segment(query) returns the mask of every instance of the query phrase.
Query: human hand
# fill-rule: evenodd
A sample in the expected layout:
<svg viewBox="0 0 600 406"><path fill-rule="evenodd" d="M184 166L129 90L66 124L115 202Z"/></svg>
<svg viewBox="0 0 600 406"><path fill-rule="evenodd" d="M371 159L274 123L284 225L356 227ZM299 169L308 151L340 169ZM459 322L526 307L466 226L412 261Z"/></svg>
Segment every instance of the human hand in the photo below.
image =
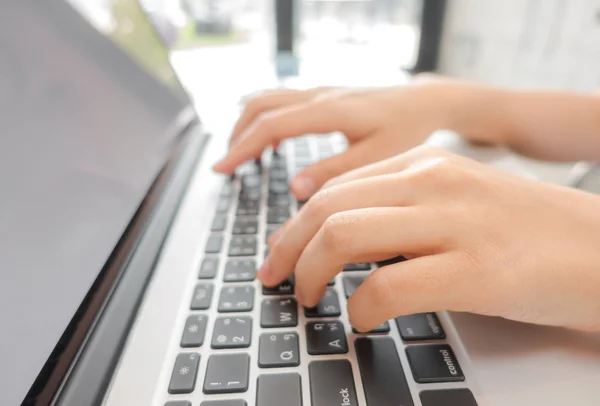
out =
<svg viewBox="0 0 600 406"><path fill-rule="evenodd" d="M284 90L269 92L250 100L234 128L230 142L230 150L224 159L213 167L218 172L231 174L237 166L249 159L259 157L267 146L276 145L283 140L309 133L328 133L340 130L349 140L349 148L342 154L320 161L306 168L292 181L291 188L297 198L304 200L310 197L328 180L347 171L396 155L422 143L434 130L445 127L451 116L450 111L453 105L450 100L460 85L451 85L442 81L426 81L422 84L418 81L411 86L359 90L355 89L320 88L302 91Z"/></svg>
<svg viewBox="0 0 600 406"><path fill-rule="evenodd" d="M420 147L393 158L355 170L332 180L302 207L299 213L269 239L271 252L257 275L265 285L276 285L294 271L298 301L308 307L315 306L324 293L328 282L348 263L373 262L404 254L410 260L380 268L372 272L349 299L348 308L352 325L362 331L367 331L384 322L398 316L423 312L448 310L498 316L518 321L588 330L600 330L600 252L597 247L600 234L600 197L579 191L518 177L468 159L426 147Z"/></svg>

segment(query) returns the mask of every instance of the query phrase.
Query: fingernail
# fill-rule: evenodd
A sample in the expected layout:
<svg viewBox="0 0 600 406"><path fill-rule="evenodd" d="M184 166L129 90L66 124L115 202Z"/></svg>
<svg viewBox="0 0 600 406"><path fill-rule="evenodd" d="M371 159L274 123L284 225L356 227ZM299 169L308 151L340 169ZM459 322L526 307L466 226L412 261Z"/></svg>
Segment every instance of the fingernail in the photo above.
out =
<svg viewBox="0 0 600 406"><path fill-rule="evenodd" d="M305 176L299 176L294 179L292 183L292 188L297 196L304 198L312 196L316 191L316 187L315 182L311 179Z"/></svg>
<svg viewBox="0 0 600 406"><path fill-rule="evenodd" d="M268 258L267 257L261 267L257 273L257 278L264 282L266 280L268 280L271 275L271 271Z"/></svg>

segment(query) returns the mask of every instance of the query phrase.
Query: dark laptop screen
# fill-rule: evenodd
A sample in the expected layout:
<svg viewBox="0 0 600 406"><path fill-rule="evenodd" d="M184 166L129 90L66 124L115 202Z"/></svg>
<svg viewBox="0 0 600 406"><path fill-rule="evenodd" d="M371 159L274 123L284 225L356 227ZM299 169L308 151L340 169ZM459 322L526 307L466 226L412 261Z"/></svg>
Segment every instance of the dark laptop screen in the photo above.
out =
<svg viewBox="0 0 600 406"><path fill-rule="evenodd" d="M15 405L21 402L95 279L171 151L176 136L175 123L190 103L169 65L167 52L134 0L71 0L71 5L63 0L2 0L0 4L0 362L0 405Z"/></svg>

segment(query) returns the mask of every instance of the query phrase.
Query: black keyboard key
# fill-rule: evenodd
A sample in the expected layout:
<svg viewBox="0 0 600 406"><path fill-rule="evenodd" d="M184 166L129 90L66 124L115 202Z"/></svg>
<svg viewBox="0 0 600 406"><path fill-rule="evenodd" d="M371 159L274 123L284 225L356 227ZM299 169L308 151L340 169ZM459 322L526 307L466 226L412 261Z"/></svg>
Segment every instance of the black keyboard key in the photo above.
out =
<svg viewBox="0 0 600 406"><path fill-rule="evenodd" d="M242 176L242 182L241 180L242 188L257 188L261 186L262 181L262 177L257 173L253 174L249 174Z"/></svg>
<svg viewBox="0 0 600 406"><path fill-rule="evenodd" d="M449 345L414 345L406 348L406 353L415 381L421 383L455 382L464 381L465 377L451 348Z"/></svg>
<svg viewBox="0 0 600 406"><path fill-rule="evenodd" d="M240 354L213 355L209 358L204 382L203 393L208 394L235 393L245 392L248 390L249 378L250 356L241 352Z"/></svg>
<svg viewBox="0 0 600 406"><path fill-rule="evenodd" d="M205 401L200 404L200 406L247 406L247 405L246 401L239 399L235 399L231 400L221 400L209 401Z"/></svg>
<svg viewBox="0 0 600 406"><path fill-rule="evenodd" d="M268 210L267 217L267 224L282 224L286 222L290 217L290 213L288 208L273 207Z"/></svg>
<svg viewBox="0 0 600 406"><path fill-rule="evenodd" d="M254 189L242 189L239 198L239 202L241 206L256 206L258 205L262 195L262 192L260 188Z"/></svg>
<svg viewBox="0 0 600 406"><path fill-rule="evenodd" d="M226 264L223 279L226 282L232 282L253 281L256 276L256 264L255 260L245 259L229 259Z"/></svg>
<svg viewBox="0 0 600 406"><path fill-rule="evenodd" d="M390 327L388 322L387 321L382 324L376 327L370 331L366 333L362 333L357 330L353 328L353 332L356 334L376 334L389 333L390 331Z"/></svg>
<svg viewBox="0 0 600 406"><path fill-rule="evenodd" d="M233 226L232 233L236 235L245 234L256 234L258 231L258 222L256 218L249 217L251 218L236 218Z"/></svg>
<svg viewBox="0 0 600 406"><path fill-rule="evenodd" d="M262 291L263 295L290 295L294 294L294 278L291 276L280 284L274 287L269 287L263 286ZM268 254L265 254L265 258L266 256Z"/></svg>
<svg viewBox="0 0 600 406"><path fill-rule="evenodd" d="M359 276L344 276L343 279L343 285L346 298L349 298L359 286L363 283L366 278L367 277Z"/></svg>
<svg viewBox="0 0 600 406"><path fill-rule="evenodd" d="M314 361L309 364L309 371L311 402L312 406L330 406L334 405L351 406L358 406L358 402L351 365L348 360L327 360L325 361ZM395 403L395 406L402 405L399 403Z"/></svg>
<svg viewBox="0 0 600 406"><path fill-rule="evenodd" d="M245 200L242 197L238 205L238 212L240 208L241 209L246 209L250 210L254 209L257 210L261 207L259 207L260 204L259 199L249 200L251 199ZM244 214L236 213L239 215L244 215ZM247 215L256 215L254 214L245 214Z"/></svg>
<svg viewBox="0 0 600 406"><path fill-rule="evenodd" d="M227 286L223 287L219 300L218 309L219 312L247 312L253 309L255 291L253 286L244 285L246 286Z"/></svg>
<svg viewBox="0 0 600 406"><path fill-rule="evenodd" d="M403 256L399 256L385 260L377 262L378 267L382 267L402 262L408 260Z"/></svg>
<svg viewBox="0 0 600 406"><path fill-rule="evenodd" d="M444 339L446 336L444 331L435 313L421 313L399 317L395 320L402 339L406 341L425 340Z"/></svg>
<svg viewBox="0 0 600 406"><path fill-rule="evenodd" d="M232 236L230 243L229 250L229 256L252 256L256 255L257 245L257 240L256 236Z"/></svg>
<svg viewBox="0 0 600 406"><path fill-rule="evenodd" d="M177 356L172 373L168 390L169 394L179 394L190 393L194 391L200 358L200 354L194 353L182 353Z"/></svg>
<svg viewBox="0 0 600 406"><path fill-rule="evenodd" d="M222 248L223 242L223 236L218 234L213 234L209 236L205 249L205 253L210 254L216 254L220 252Z"/></svg>
<svg viewBox="0 0 600 406"><path fill-rule="evenodd" d="M289 192L289 186L287 181L278 181L272 180L269 185L269 192L275 194L285 194Z"/></svg>
<svg viewBox="0 0 600 406"><path fill-rule="evenodd" d="M207 257L202 261L198 275L198 279L212 279L216 276L219 264L219 257Z"/></svg>
<svg viewBox="0 0 600 406"><path fill-rule="evenodd" d="M267 242L270 236L278 229L279 229L279 225L274 225L271 224L267 225L265 240L265 242Z"/></svg>
<svg viewBox="0 0 600 406"><path fill-rule="evenodd" d="M291 367L300 365L299 346L299 341L297 333L265 333L260 336L259 345L259 359L258 363L259 367L264 368Z"/></svg>
<svg viewBox="0 0 600 406"><path fill-rule="evenodd" d="M478 406L476 401L471 391L468 389L459 388L461 389L430 390L422 391L420 394L420 398L423 406Z"/></svg>
<svg viewBox="0 0 600 406"><path fill-rule="evenodd" d="M262 172L262 168L260 160L255 159L249 160L239 166L236 170L236 174L243 177L260 174Z"/></svg>
<svg viewBox="0 0 600 406"><path fill-rule="evenodd" d="M192 406L191 402L187 401L172 401L165 403L165 405L163 406Z"/></svg>
<svg viewBox="0 0 600 406"><path fill-rule="evenodd" d="M212 284L203 283L197 285L194 291L190 308L192 310L205 310L209 309L212 300L213 292L214 288Z"/></svg>
<svg viewBox="0 0 600 406"><path fill-rule="evenodd" d="M410 390L393 339L385 337L380 338L360 338L355 341L355 346L359 368L363 384L367 405L372 406L414 406Z"/></svg>
<svg viewBox="0 0 600 406"><path fill-rule="evenodd" d="M211 227L211 231L216 232L224 231L227 221L227 216L223 214L217 214L214 218Z"/></svg>
<svg viewBox="0 0 600 406"><path fill-rule="evenodd" d="M254 204L250 205L239 205L236 211L236 215L241 216L255 216L259 214L259 208L258 204L254 205Z"/></svg>
<svg viewBox="0 0 600 406"><path fill-rule="evenodd" d="M270 194L268 198L268 206L273 208L277 207L286 208L290 206L290 202L291 202L290 198L288 194L283 194L279 195L275 194Z"/></svg>
<svg viewBox="0 0 600 406"><path fill-rule="evenodd" d="M270 180L277 181L283 181L287 182L288 180L288 175L287 170L283 169L282 169L275 168L271 169L269 174L270 178Z"/></svg>
<svg viewBox="0 0 600 406"><path fill-rule="evenodd" d="M270 165L271 170L280 169L286 169L287 167L287 163L284 157L282 156L276 157L278 156L274 156L271 160Z"/></svg>
<svg viewBox="0 0 600 406"><path fill-rule="evenodd" d="M310 355L341 354L348 352L346 337L342 323L338 321L333 321L331 322L311 322L306 324L306 330L307 350Z"/></svg>
<svg viewBox="0 0 600 406"><path fill-rule="evenodd" d="M215 323L211 347L214 349L239 348L247 348L251 345L252 325L252 319L249 317L225 317L223 318L218 318Z"/></svg>
<svg viewBox="0 0 600 406"><path fill-rule="evenodd" d="M184 348L199 347L203 345L207 325L208 317L205 315L193 315L188 317L184 329L180 343L180 346Z"/></svg>
<svg viewBox="0 0 600 406"><path fill-rule="evenodd" d="M262 304L261 313L261 328L294 327L298 325L298 311L297 309L298 305L296 300L292 298L286 298L282 299L265 299Z"/></svg>
<svg viewBox="0 0 600 406"><path fill-rule="evenodd" d="M305 310L305 316L310 318L321 317L337 317L341 315L340 303L337 292L332 289L327 289L325 296L321 300L316 307L308 309L307 307Z"/></svg>
<svg viewBox="0 0 600 406"><path fill-rule="evenodd" d="M344 267L344 271L348 272L355 271L368 271L371 269L371 265L368 263L359 263L355 264L348 264Z"/></svg>
<svg viewBox="0 0 600 406"><path fill-rule="evenodd" d="M220 197L217 203L217 210L216 208L217 213L225 213L229 210L231 203L231 199L228 197Z"/></svg>
<svg viewBox="0 0 600 406"><path fill-rule="evenodd" d="M250 207L254 207L259 205L262 194L262 190L261 185L257 187L253 188L246 187L242 187L238 200L238 206Z"/></svg>
<svg viewBox="0 0 600 406"><path fill-rule="evenodd" d="M301 379L300 374L292 373L280 374L260 375L257 381L257 387L256 406L302 406L302 398Z"/></svg>

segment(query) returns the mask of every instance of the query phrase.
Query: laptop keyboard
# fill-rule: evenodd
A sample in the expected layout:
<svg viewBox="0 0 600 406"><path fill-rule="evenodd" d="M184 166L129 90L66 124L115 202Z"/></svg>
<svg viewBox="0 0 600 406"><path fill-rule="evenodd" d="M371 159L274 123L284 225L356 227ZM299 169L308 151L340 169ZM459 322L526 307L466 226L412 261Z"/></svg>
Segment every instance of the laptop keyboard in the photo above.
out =
<svg viewBox="0 0 600 406"><path fill-rule="evenodd" d="M200 406L357 406L362 398L368 406L477 406L455 354L447 341L444 329L435 313L410 315L386 322L365 335L347 327L346 301L373 269L406 260L399 257L377 263L348 264L342 273L330 282L324 297L316 307L311 309L300 308L294 296L294 276L275 287L263 287L256 279L256 270L267 254L266 238L306 202L297 202L290 193L288 181L298 172L315 161L332 155L344 147L337 138L308 136L289 141L261 163L251 162L244 165L234 178L228 179L221 190L197 275L183 329L179 333L179 352L170 365L171 371L165 406L197 406L197 400L201 399ZM441 387L436 383L459 383Z"/></svg>

